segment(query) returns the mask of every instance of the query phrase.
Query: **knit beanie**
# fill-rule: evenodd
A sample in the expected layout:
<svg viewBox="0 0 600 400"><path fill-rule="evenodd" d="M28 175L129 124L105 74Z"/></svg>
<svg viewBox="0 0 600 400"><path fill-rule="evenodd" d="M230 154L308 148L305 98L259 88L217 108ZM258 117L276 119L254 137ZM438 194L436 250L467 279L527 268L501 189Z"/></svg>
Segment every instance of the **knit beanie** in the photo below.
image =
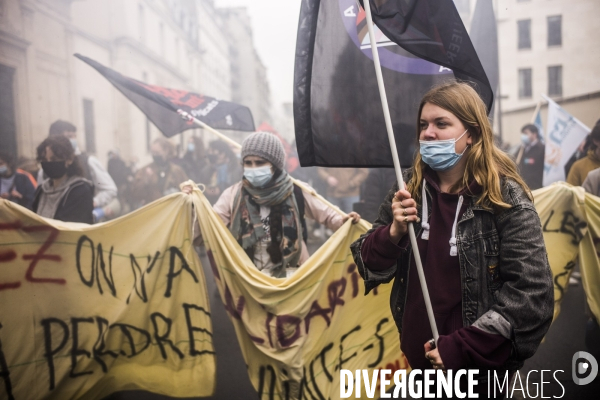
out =
<svg viewBox="0 0 600 400"><path fill-rule="evenodd" d="M285 153L282 143L274 134L267 132L256 132L249 135L242 143L241 157L243 161L246 156L257 156L265 159L271 163L277 168L284 171Z"/></svg>

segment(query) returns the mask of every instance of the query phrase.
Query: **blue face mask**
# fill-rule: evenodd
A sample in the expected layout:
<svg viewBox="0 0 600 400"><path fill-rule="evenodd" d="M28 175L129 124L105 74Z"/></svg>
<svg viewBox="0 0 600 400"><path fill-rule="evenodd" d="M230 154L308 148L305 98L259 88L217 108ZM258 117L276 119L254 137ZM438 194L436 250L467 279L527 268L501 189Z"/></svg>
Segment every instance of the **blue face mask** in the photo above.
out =
<svg viewBox="0 0 600 400"><path fill-rule="evenodd" d="M450 169L456 165L466 150L459 154L455 153L455 143L459 140L466 134L467 130L461 136L456 139L429 141L420 140L420 152L422 160L435 171L445 171Z"/></svg>
<svg viewBox="0 0 600 400"><path fill-rule="evenodd" d="M193 143L188 143L188 144L187 148L188 152L194 152L195 150L195 144Z"/></svg>
<svg viewBox="0 0 600 400"><path fill-rule="evenodd" d="M262 166L264 167L252 168L244 168L244 174L245 178L249 181L251 185L257 188L260 188L264 186L271 180L273 176L273 172L271 170L271 166Z"/></svg>
<svg viewBox="0 0 600 400"><path fill-rule="evenodd" d="M530 144L530 139L528 135L524 133L521 134L521 139L522 143L526 145Z"/></svg>

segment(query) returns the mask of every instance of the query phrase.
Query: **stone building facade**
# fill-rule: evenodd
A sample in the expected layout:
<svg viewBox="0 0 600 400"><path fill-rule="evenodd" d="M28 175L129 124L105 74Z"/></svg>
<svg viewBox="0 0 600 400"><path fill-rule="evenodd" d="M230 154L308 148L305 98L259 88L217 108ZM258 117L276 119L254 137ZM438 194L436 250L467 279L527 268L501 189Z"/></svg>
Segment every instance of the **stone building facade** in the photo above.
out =
<svg viewBox="0 0 600 400"><path fill-rule="evenodd" d="M600 2L596 0L497 0L497 12L500 62L500 79L502 99L502 123L505 140L514 143L519 143L520 127L529 122L538 102L542 100L541 93L549 96L574 116L591 128L600 117L600 52L596 51L600 44L600 27L597 16L600 12ZM546 106L541 108L544 124L546 119Z"/></svg>
<svg viewBox="0 0 600 400"><path fill-rule="evenodd" d="M600 43L600 26L597 22L597 16L600 11L600 2L596 0L485 0L493 2L496 14L498 33L500 81L500 98L495 101L501 103L501 124L496 123L494 128L502 130L503 140L516 146L520 140L520 130L523 125L530 122L538 102L542 101L542 119L545 124L547 107L540 94L549 96L574 116L591 128L600 117L600 52L596 51ZM477 0L454 0L465 25L470 26Z"/></svg>
<svg viewBox="0 0 600 400"><path fill-rule="evenodd" d="M265 70L257 55L251 40L241 40L238 32L229 32L230 24L225 12L217 8L212 0L0 0L0 143L20 156L34 157L35 147L47 136L49 124L58 119L70 120L78 127L78 138L81 148L105 161L109 150L119 149L124 159L138 159L141 165L149 161L148 144L161 134L141 112L96 71L71 55L80 53L135 79L162 86L193 91L229 101L238 101L252 109L257 120L269 115L268 88ZM247 79L243 73L234 74L233 62L248 62L248 59L232 59L232 48L242 47L253 55L252 65L257 65ZM172 139L176 144L183 143L186 136L199 132L188 131ZM267 96L267 101L255 100L256 87ZM252 37L249 21L245 21L246 37ZM236 84L253 80L253 85Z"/></svg>

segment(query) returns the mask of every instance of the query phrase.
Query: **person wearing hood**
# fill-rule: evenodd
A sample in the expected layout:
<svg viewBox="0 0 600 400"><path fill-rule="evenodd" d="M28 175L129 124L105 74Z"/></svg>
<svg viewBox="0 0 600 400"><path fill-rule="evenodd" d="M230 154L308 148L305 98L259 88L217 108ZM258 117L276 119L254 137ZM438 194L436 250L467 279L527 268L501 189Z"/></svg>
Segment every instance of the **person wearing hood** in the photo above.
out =
<svg viewBox="0 0 600 400"><path fill-rule="evenodd" d="M213 207L214 211L219 215L232 234L259 270L266 275L278 278L286 278L288 270L293 271L310 257L306 245L307 231L305 217L313 219L333 230L340 228L344 222L350 218L356 223L361 217L355 212L343 216L314 197L307 194L294 184L290 176L285 169L285 151L281 142L276 136L268 132L255 132L243 140L241 154L244 174L241 181L225 189ZM181 189L187 193L191 193L192 187L186 186Z"/></svg>
<svg viewBox="0 0 600 400"><path fill-rule="evenodd" d="M590 145L586 156L576 161L572 166L567 177L567 183L576 186L582 186L589 172L600 167L600 120L598 120L590 133Z"/></svg>
<svg viewBox="0 0 600 400"><path fill-rule="evenodd" d="M486 397L488 371L496 371L499 377L514 373L535 353L551 323L554 309L553 282L539 218L529 189L518 173L515 163L495 145L485 105L475 90L468 83L448 82L431 89L421 101L417 119L419 146L412 168L404 171L406 186L401 189L395 184L380 207L379 216L371 229L350 246L367 292L394 279L390 302L392 314L401 337L401 348L413 369L457 370L466 368L479 370L477 390L480 397ZM413 223L439 337L435 344L408 232L408 223Z"/></svg>
<svg viewBox="0 0 600 400"><path fill-rule="evenodd" d="M0 154L0 198L14 202L26 208L31 209L35 191L35 187L25 172L16 168L16 164L14 158L10 153L2 151Z"/></svg>
<svg viewBox="0 0 600 400"><path fill-rule="evenodd" d="M543 174L544 166L545 146L542 142L540 137L538 128L533 124L528 124L523 127L521 131L522 153L519 162L519 169L521 176L530 189L533 190L543 187Z"/></svg>
<svg viewBox="0 0 600 400"><path fill-rule="evenodd" d="M119 201L117 197L117 188L113 180L101 163L96 157L80 150L77 139L77 129L72 123L62 120L58 120L50 125L48 136L63 136L67 138L71 144L78 159L80 167L82 171L82 176L92 182L94 186L94 218L96 222L112 218L118 215L121 209ZM46 177L42 169L38 173L38 182L42 182Z"/></svg>
<svg viewBox="0 0 600 400"><path fill-rule="evenodd" d="M47 178L37 188L32 208L34 212L43 217L69 222L93 223L93 201L94 191L93 184L82 176L83 172L69 139L61 135L54 135L47 138L37 147L37 157Z"/></svg>
<svg viewBox="0 0 600 400"><path fill-rule="evenodd" d="M152 144L150 150L153 158L153 162L141 168L136 173L131 188L131 197L134 208L141 207L154 201L162 197L179 191L179 185L188 179L182 168L170 161L175 156L175 147L165 138L159 136Z"/></svg>

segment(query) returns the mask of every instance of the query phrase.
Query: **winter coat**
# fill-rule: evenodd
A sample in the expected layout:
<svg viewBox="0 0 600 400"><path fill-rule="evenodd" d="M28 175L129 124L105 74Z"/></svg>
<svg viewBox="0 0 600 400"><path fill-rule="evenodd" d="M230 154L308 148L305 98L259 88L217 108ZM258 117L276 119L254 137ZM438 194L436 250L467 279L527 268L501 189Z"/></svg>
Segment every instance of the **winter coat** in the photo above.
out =
<svg viewBox="0 0 600 400"><path fill-rule="evenodd" d="M589 150L587 156L579 160L574 163L570 170L566 181L570 184L576 186L581 186L586 178L589 172L595 169L600 168L600 160L596 156L594 150Z"/></svg>
<svg viewBox="0 0 600 400"><path fill-rule="evenodd" d="M26 208L31 209L34 198L35 192L35 188L33 184L30 180L28 176L23 173L16 171L14 175L14 179L12 183L11 187L7 188L7 192L10 194L13 189L20 193L22 197L18 198L11 195L8 199L9 200ZM0 181L0 187L2 184Z"/></svg>
<svg viewBox="0 0 600 400"><path fill-rule="evenodd" d="M44 217L69 222L79 222L93 224L93 195L94 191L93 184L84 178L76 176L71 176L60 187L56 188L52 187L51 180L47 180L38 186L32 208L33 211ZM52 215L42 215L42 202L47 201L50 196L53 198L51 208L55 210Z"/></svg>
<svg viewBox="0 0 600 400"><path fill-rule="evenodd" d="M532 191L533 190L543 187L543 175L544 165L545 147L542 142L538 141L534 145L526 147L522 155L519 166L520 175Z"/></svg>
<svg viewBox="0 0 600 400"><path fill-rule="evenodd" d="M76 152L80 165L83 169L85 178L92 182L94 189L94 201L96 207L103 207L107 205L117 198L117 188L115 183L112 178L97 158L80 152L77 149ZM42 169L40 169L38 173L37 179L40 184L46 179Z"/></svg>
<svg viewBox="0 0 600 400"><path fill-rule="evenodd" d="M335 231L341 227L343 223L343 217L337 212L306 192L302 191L304 198L304 208L305 214L300 218L308 217L318 222ZM237 193L241 190L242 182L238 183L226 189L212 208L221 218L228 228L233 214L234 203ZM299 263L301 264L309 258L308 250L303 240L302 243L302 249Z"/></svg>
<svg viewBox="0 0 600 400"><path fill-rule="evenodd" d="M589 172L587 176L582 185L586 192L600 197L600 167Z"/></svg>

